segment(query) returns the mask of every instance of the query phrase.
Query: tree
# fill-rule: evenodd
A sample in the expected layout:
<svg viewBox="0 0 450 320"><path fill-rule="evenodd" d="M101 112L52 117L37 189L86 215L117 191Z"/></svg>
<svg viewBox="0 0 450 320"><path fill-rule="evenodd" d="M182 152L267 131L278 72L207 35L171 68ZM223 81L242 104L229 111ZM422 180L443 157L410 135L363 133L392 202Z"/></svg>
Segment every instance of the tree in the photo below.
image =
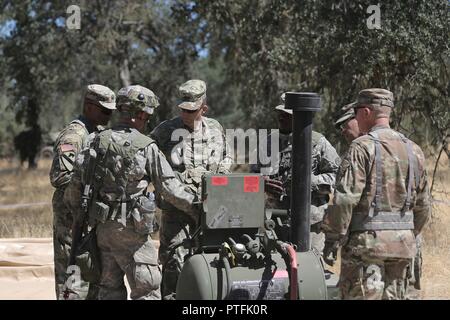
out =
<svg viewBox="0 0 450 320"><path fill-rule="evenodd" d="M285 90L314 91L323 95L323 112L316 117L316 127L332 138L337 135L330 124L337 109L354 100L359 90L368 87L383 87L393 91L396 98L396 110L393 122L394 127L404 130L424 145L429 143L435 145L448 135L450 121L448 112L449 100L449 13L447 0L427 1L417 0L407 3L386 0L381 6L381 29L369 29L366 24L370 1L268 1L234 1L218 2L199 0L193 4L187 0L176 7L191 19L187 23L197 26L205 47L209 50L211 59L225 58L228 79L236 84L245 92L240 103L248 120L255 126L270 127L273 120L273 106L279 103L279 95Z"/></svg>

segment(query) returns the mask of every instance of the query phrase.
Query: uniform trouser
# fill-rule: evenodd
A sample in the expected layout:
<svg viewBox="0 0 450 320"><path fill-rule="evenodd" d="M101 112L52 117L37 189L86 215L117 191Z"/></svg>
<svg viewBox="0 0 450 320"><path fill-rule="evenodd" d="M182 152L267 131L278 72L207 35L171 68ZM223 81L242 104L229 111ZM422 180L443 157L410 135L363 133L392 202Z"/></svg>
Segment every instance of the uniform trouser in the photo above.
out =
<svg viewBox="0 0 450 320"><path fill-rule="evenodd" d="M164 300L168 300L175 299L176 288L178 277L181 272L184 262L185 257L188 253L189 250L180 245L184 239L188 238L192 231L195 230L195 225L191 219L187 217L185 213L175 210L170 211L162 210L160 232L160 237L159 260L163 267L162 271L163 275L163 279L161 288L162 292L162 296Z"/></svg>
<svg viewBox="0 0 450 320"><path fill-rule="evenodd" d="M124 281L124 275L126 275L131 291L130 295L131 299L147 300L160 300L161 296L160 292L161 272L158 262L157 251L150 236L137 233L134 228L132 221L127 220L127 224L125 228L120 222L110 220L105 223L97 225L97 244L99 249L102 268L100 284L99 300L127 300L127 292Z"/></svg>
<svg viewBox="0 0 450 320"><path fill-rule="evenodd" d="M407 269L411 259L401 258L369 257L352 254L352 247L344 246L341 253L341 270L339 284L340 293L342 299L385 300L404 300L408 283L407 274Z"/></svg>
<svg viewBox="0 0 450 320"><path fill-rule="evenodd" d="M54 261L55 285L56 299L63 299L63 292L68 280L67 274L67 270L72 240L71 236L72 220L72 215L68 208L64 205L63 200L64 189L56 189L52 198L53 212L53 239ZM71 286L72 292L68 298L70 299L93 300L97 299L98 294L99 272L92 263L88 253L78 256L76 263L79 268L81 273L76 286Z"/></svg>

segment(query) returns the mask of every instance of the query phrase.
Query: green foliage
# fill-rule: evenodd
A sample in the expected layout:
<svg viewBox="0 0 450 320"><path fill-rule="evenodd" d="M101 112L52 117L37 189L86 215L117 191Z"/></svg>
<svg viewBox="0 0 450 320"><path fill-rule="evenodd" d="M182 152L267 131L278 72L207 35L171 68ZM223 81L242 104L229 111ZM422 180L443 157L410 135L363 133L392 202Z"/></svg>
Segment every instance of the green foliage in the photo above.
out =
<svg viewBox="0 0 450 320"><path fill-rule="evenodd" d="M398 128L409 123L405 129L423 144L440 141L447 135L450 122L448 110L449 104L449 6L447 1L429 1L417 0L409 2L385 1L381 4L381 29L369 29L366 25L366 19L371 15L365 12L371 1L274 1L228 1L220 2L203 0L190 7L183 6L195 25L205 25L203 33L212 59L224 56L228 78L235 83L245 92L240 102L248 119L256 126L270 127L273 120L273 107L279 103L279 95L286 90L314 91L323 94L323 112L317 117L316 127L328 135L336 134L330 124L337 109L355 99L358 91L368 87L382 87L393 91L396 98L396 112L392 123ZM433 131L431 141L424 135L425 127Z"/></svg>

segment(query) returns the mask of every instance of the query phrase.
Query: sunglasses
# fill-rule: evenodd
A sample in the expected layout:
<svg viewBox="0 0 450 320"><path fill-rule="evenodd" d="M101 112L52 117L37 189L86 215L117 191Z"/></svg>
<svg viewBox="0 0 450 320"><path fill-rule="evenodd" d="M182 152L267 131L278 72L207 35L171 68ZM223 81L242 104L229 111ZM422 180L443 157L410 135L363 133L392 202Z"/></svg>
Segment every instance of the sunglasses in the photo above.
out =
<svg viewBox="0 0 450 320"><path fill-rule="evenodd" d="M199 109L195 110L193 110L181 109L182 112L190 114L196 113Z"/></svg>

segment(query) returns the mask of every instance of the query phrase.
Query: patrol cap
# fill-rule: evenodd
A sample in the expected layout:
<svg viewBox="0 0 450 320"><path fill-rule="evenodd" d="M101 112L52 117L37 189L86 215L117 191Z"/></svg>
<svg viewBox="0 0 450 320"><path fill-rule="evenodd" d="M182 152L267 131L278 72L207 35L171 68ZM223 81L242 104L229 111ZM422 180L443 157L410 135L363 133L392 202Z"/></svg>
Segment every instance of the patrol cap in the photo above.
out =
<svg viewBox="0 0 450 320"><path fill-rule="evenodd" d="M149 114L153 114L154 109L159 106L159 102L158 98L150 89L143 87L139 85L132 85L120 89L118 93L117 100L117 105L119 109L125 107L128 109L136 109L145 112Z"/></svg>
<svg viewBox="0 0 450 320"><path fill-rule="evenodd" d="M275 108L276 110L285 112L291 115L293 114L293 110L291 109L286 109L284 104L280 105L277 105Z"/></svg>
<svg viewBox="0 0 450 320"><path fill-rule="evenodd" d="M388 90L379 88L371 88L369 89L365 89L360 91L357 99L357 104L353 107L355 108L361 105L386 106L393 108L394 106L394 97L392 92Z"/></svg>
<svg viewBox="0 0 450 320"><path fill-rule="evenodd" d="M278 111L282 111L287 113L291 115L293 114L293 110L291 109L286 109L284 103L285 101L285 93L283 93L280 97L280 98L283 103L284 104L279 105L278 105L274 108Z"/></svg>
<svg viewBox="0 0 450 320"><path fill-rule="evenodd" d="M348 104L341 108L336 119L335 123L335 127L339 127L341 125L345 123L351 119L355 118L355 113L354 108L356 104L356 102L351 102L353 103Z"/></svg>
<svg viewBox="0 0 450 320"><path fill-rule="evenodd" d="M178 106L179 108L187 110L198 110L201 106L203 102L204 97L206 97L206 83L201 80L197 80L193 79L195 80L190 80L182 84L179 88L179 94L182 101Z"/></svg>
<svg viewBox="0 0 450 320"><path fill-rule="evenodd" d="M87 86L85 95L85 99L102 106L105 108L113 110L116 109L116 98L114 92L109 88L105 86L97 84L91 84Z"/></svg>

